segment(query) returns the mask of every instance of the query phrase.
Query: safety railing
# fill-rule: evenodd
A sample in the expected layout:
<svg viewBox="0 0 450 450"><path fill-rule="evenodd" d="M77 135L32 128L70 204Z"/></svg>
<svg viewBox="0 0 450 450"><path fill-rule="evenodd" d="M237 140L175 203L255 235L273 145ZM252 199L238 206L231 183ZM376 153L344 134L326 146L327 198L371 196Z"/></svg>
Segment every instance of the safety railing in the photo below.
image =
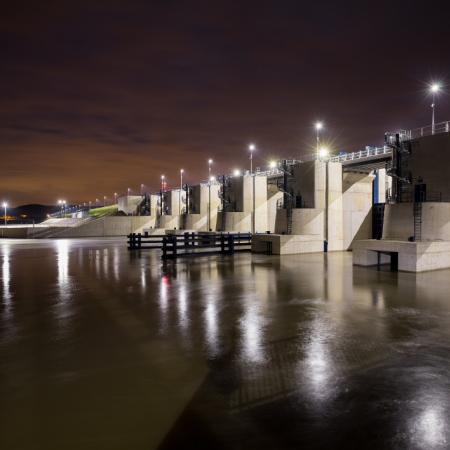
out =
<svg viewBox="0 0 450 450"><path fill-rule="evenodd" d="M420 137L437 134L442 133L450 132L450 122L448 121L446 122L442 122L434 125L430 125L410 130L409 131L401 130L400 135L400 140L408 140Z"/></svg>

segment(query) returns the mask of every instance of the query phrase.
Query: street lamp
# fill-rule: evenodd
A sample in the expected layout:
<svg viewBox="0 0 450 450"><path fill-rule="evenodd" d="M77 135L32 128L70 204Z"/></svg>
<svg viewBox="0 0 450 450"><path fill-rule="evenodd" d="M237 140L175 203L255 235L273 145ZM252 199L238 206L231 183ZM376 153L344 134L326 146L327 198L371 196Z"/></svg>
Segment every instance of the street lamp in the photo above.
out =
<svg viewBox="0 0 450 450"><path fill-rule="evenodd" d="M208 178L210 179L211 177L211 167L212 159L209 159L209 174Z"/></svg>
<svg viewBox="0 0 450 450"><path fill-rule="evenodd" d="M322 123L321 122L317 122L319 123L316 123L317 136L317 156L319 156L319 131L320 131L322 127Z"/></svg>
<svg viewBox="0 0 450 450"><path fill-rule="evenodd" d="M104 196L104 208L106 205L106 196Z"/></svg>
<svg viewBox="0 0 450 450"><path fill-rule="evenodd" d="M91 208L91 201L89 201L89 211Z"/></svg>
<svg viewBox="0 0 450 450"><path fill-rule="evenodd" d="M117 193L114 194L115 204L117 204L117 200L116 196L117 198Z"/></svg>
<svg viewBox="0 0 450 450"><path fill-rule="evenodd" d="M130 188L128 188L128 197L130 194Z"/></svg>
<svg viewBox="0 0 450 450"><path fill-rule="evenodd" d="M165 178L163 174L161 178L162 180L162 191L164 191L164 178Z"/></svg>
<svg viewBox="0 0 450 450"><path fill-rule="evenodd" d="M250 158L251 166L250 174L252 174L252 160L253 150L255 149L255 145L250 143L249 148L251 154Z"/></svg>
<svg viewBox="0 0 450 450"><path fill-rule="evenodd" d="M6 213L7 203L3 203L3 205L5 209L5 226L7 226L7 217Z"/></svg>
<svg viewBox="0 0 450 450"><path fill-rule="evenodd" d="M270 166L272 169L276 167L276 162L275 161L271 161Z"/></svg>
<svg viewBox="0 0 450 450"><path fill-rule="evenodd" d="M434 116L435 116L434 112L435 106L435 100L436 92L440 91L439 90L439 85L437 84L435 84L431 86L432 96L433 99L432 104L432 134L435 134L435 120Z"/></svg>
<svg viewBox="0 0 450 450"><path fill-rule="evenodd" d="M235 177L238 177L240 174L239 170L235 170L234 173Z"/></svg>
<svg viewBox="0 0 450 450"><path fill-rule="evenodd" d="M97 198L96 200L96 206L98 206L98 204L99 200Z"/></svg>
<svg viewBox="0 0 450 450"><path fill-rule="evenodd" d="M144 184L141 184L141 197L143 194L143 190Z"/></svg>
<svg viewBox="0 0 450 450"><path fill-rule="evenodd" d="M183 180L183 169L181 169L180 172L180 191L179 208L179 214L181 214L181 198L183 187L182 178Z"/></svg>
<svg viewBox="0 0 450 450"><path fill-rule="evenodd" d="M328 150L324 148L321 149L319 154L321 158L325 158L328 154Z"/></svg>

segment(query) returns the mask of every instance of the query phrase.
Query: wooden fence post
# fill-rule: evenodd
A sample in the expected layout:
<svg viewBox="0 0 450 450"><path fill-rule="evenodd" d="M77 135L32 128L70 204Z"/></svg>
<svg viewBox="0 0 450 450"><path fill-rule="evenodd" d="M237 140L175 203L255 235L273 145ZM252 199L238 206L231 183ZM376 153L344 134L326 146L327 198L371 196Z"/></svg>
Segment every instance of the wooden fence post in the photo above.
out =
<svg viewBox="0 0 450 450"><path fill-rule="evenodd" d="M229 238L229 252L230 254L234 254L234 235L230 235Z"/></svg>
<svg viewBox="0 0 450 450"><path fill-rule="evenodd" d="M173 259L176 260L177 258L177 238L174 234L172 237L173 253Z"/></svg>
<svg viewBox="0 0 450 450"><path fill-rule="evenodd" d="M138 248L141 249L141 233L139 233L138 236Z"/></svg>
<svg viewBox="0 0 450 450"><path fill-rule="evenodd" d="M167 251L167 238L165 237L163 237L162 247L163 255L163 259L166 259Z"/></svg>

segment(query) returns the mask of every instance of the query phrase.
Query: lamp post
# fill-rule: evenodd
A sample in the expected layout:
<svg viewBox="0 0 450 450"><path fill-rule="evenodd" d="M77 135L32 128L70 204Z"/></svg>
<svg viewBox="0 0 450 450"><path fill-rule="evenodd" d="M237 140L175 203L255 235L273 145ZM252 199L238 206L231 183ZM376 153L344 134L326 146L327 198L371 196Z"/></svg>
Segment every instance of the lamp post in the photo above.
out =
<svg viewBox="0 0 450 450"><path fill-rule="evenodd" d="M209 170L208 181L211 177L211 167L212 159L209 159Z"/></svg>
<svg viewBox="0 0 450 450"><path fill-rule="evenodd" d="M322 123L318 122L316 125L317 135L317 157L319 157L319 131L320 131L322 127Z"/></svg>
<svg viewBox="0 0 450 450"><path fill-rule="evenodd" d="M89 211L91 208L91 201L89 201Z"/></svg>
<svg viewBox="0 0 450 450"><path fill-rule="evenodd" d="M96 200L96 204L97 208L99 205L98 204L99 200L97 198Z"/></svg>
<svg viewBox="0 0 450 450"><path fill-rule="evenodd" d="M181 198L183 187L182 178L183 180L183 169L181 169L180 172L180 191L179 208L179 214L181 214Z"/></svg>
<svg viewBox="0 0 450 450"><path fill-rule="evenodd" d="M106 205L106 196L104 196L104 208Z"/></svg>
<svg viewBox="0 0 450 450"><path fill-rule="evenodd" d="M432 99L433 97L432 104L432 134L435 134L435 116L434 112L435 106L435 100L436 92L440 91L439 90L439 85L435 84L431 87L432 95Z"/></svg>
<svg viewBox="0 0 450 450"><path fill-rule="evenodd" d="M250 174L252 174L252 159L253 151L255 148L255 147L252 143L250 146L249 144L250 156L250 161L251 165Z"/></svg>
<svg viewBox="0 0 450 450"><path fill-rule="evenodd" d="M130 188L128 188L128 197L130 194Z"/></svg>
<svg viewBox="0 0 450 450"><path fill-rule="evenodd" d="M7 217L6 213L7 203L3 203L3 205L5 209L5 226L7 226Z"/></svg>
<svg viewBox="0 0 450 450"><path fill-rule="evenodd" d="M143 194L143 190L144 184L141 184L141 197Z"/></svg>
<svg viewBox="0 0 450 450"><path fill-rule="evenodd" d="M114 194L115 204L117 204L117 193Z"/></svg>

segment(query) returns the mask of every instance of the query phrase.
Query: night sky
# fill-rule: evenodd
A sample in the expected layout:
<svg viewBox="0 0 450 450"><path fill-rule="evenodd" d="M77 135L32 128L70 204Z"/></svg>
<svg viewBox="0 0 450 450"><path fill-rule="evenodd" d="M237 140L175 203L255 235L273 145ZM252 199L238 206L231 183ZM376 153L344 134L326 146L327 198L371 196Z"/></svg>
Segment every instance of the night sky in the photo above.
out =
<svg viewBox="0 0 450 450"><path fill-rule="evenodd" d="M161 175L165 175L169 187L180 186L179 169L184 169L184 181L204 180L208 175L208 159L212 157L214 174L249 168L248 144L256 144L253 167L263 167L273 158L306 154L315 146L314 121L324 121L323 143L335 152L363 150L366 145L382 146L385 132L431 125L431 98L426 89L434 80L444 84L436 105L436 122L450 121L450 89L446 90L450 71L450 2L398 2L202 1L40 1L2 2L0 18L1 53L0 64L0 201L6 200L13 206L29 203L54 204L61 198L74 205L106 197L112 203L115 192L122 194L129 188L139 194L141 182L151 194L160 186Z"/></svg>

